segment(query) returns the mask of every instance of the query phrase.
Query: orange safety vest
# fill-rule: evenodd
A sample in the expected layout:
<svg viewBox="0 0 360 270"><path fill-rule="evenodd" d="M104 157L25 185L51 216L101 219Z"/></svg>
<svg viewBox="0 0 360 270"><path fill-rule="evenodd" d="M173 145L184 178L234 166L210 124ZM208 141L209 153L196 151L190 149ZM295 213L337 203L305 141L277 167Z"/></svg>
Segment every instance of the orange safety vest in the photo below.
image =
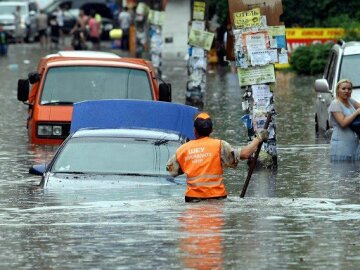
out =
<svg viewBox="0 0 360 270"><path fill-rule="evenodd" d="M223 181L223 169L221 163L221 142L220 140L207 137L202 138L190 141L182 145L176 152L176 156L182 170L187 176L187 184L186 197L201 198L217 198L226 196L227 194Z"/></svg>

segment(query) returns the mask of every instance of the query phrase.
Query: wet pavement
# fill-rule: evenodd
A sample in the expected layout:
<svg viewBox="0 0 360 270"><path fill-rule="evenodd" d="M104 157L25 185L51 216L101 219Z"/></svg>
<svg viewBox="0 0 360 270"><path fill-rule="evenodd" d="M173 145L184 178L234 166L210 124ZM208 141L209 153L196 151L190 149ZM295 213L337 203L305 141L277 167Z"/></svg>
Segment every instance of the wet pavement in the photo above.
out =
<svg viewBox="0 0 360 270"><path fill-rule="evenodd" d="M39 57L56 50L39 49L37 44L11 45L8 57L0 57L0 170L0 269L274 269L360 269L359 227L360 223L360 200L359 163L329 163L329 146L325 138L316 138L314 128L314 105L316 96L313 87L314 77L301 77L289 72L277 72L277 84L275 96L278 148L278 169L274 171L262 169L254 172L245 199L238 198L247 173L245 162L235 170L227 170L225 180L229 195L228 200L185 205L183 198L184 186L169 189L159 186L145 188L141 186L127 190L101 189L87 190L80 193L71 189L65 192L40 190L36 187L40 179L27 173L30 165L50 160L56 147L41 147L28 144L26 130L26 106L16 100L17 79L26 77L28 72L34 71ZM213 116L215 129L214 136L222 138L234 145L240 146L246 143L246 132L241 123L241 93L238 86L237 75L226 68L215 68L208 74L204 108ZM165 80L172 83L174 102L185 103L186 71L184 59L163 59L163 73Z"/></svg>

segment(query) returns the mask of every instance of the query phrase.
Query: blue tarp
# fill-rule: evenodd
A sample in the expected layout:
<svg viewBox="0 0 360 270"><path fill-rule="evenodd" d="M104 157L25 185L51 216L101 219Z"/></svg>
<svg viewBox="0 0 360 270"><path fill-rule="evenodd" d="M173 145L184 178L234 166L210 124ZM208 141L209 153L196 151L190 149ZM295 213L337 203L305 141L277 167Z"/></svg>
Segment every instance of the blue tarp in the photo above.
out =
<svg viewBox="0 0 360 270"><path fill-rule="evenodd" d="M70 134L78 130L84 128L144 128L168 130L177 132L191 139L194 139L193 118L198 111L195 107L179 104L166 102L135 100L123 99L125 100L107 100L85 101L74 104Z"/></svg>

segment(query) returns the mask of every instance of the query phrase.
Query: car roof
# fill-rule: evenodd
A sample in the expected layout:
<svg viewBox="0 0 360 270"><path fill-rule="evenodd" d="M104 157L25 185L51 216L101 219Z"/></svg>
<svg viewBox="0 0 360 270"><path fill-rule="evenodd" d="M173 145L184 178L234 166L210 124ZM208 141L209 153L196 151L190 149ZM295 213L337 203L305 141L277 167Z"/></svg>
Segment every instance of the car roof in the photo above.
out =
<svg viewBox="0 0 360 270"><path fill-rule="evenodd" d="M360 42L356 41L345 42L345 41L340 40L338 43L334 44L333 49L334 50L339 54L344 55L355 55L360 54Z"/></svg>
<svg viewBox="0 0 360 270"><path fill-rule="evenodd" d="M121 58L121 57L114 53L109 52L91 51L81 51L78 50L74 51L59 51L58 53L54 54L50 54L45 57L46 58L57 57L61 56L59 57L79 58L99 58L103 59L106 58L113 59L117 59Z"/></svg>
<svg viewBox="0 0 360 270"><path fill-rule="evenodd" d="M28 2L24 1L0 1L0 5L9 6L26 6Z"/></svg>
<svg viewBox="0 0 360 270"><path fill-rule="evenodd" d="M127 138L135 138L161 140L178 141L182 141L184 138L177 133L168 131L158 130L147 129L127 128L119 128L117 129L82 129L75 132L72 136L72 138L96 137Z"/></svg>
<svg viewBox="0 0 360 270"><path fill-rule="evenodd" d="M353 41L351 42L345 43L345 45L343 49L344 49L344 53L342 54L347 55L360 54L360 42L357 42Z"/></svg>
<svg viewBox="0 0 360 270"><path fill-rule="evenodd" d="M191 139L195 137L194 133L193 120L195 115L199 110L194 107L186 105L167 102L142 100L120 99L114 99L112 100L102 100L86 101L74 103L70 133L74 133L78 130L86 128L108 129L117 128L130 128L150 129L163 130L179 134L184 137Z"/></svg>

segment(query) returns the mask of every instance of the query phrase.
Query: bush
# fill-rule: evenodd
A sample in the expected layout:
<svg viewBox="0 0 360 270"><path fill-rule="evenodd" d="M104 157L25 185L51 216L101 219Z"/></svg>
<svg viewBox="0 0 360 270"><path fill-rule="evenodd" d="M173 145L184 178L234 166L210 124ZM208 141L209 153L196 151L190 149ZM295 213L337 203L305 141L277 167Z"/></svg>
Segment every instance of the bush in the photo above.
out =
<svg viewBox="0 0 360 270"><path fill-rule="evenodd" d="M292 54L290 59L290 63L292 67L297 73L307 75L313 75L322 73L325 67L328 57L331 48L333 44L331 43L324 44L313 44L309 46L302 46L297 48Z"/></svg>

